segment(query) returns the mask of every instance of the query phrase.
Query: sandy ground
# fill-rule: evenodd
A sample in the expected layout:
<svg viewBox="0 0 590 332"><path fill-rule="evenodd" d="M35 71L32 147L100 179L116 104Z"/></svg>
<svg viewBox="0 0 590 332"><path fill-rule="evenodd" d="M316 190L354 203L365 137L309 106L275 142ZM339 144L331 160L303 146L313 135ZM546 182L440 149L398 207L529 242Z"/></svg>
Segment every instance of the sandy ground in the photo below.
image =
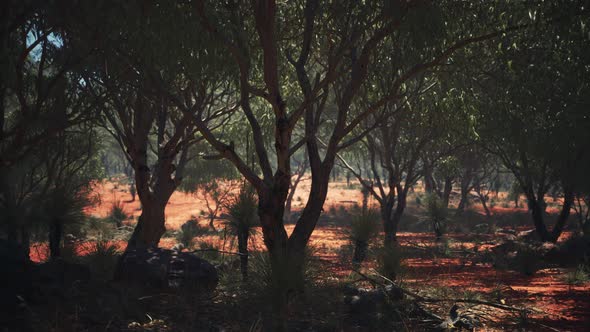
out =
<svg viewBox="0 0 590 332"><path fill-rule="evenodd" d="M563 269L547 269L539 271L530 278L516 272L498 271L491 266L458 258L410 258L405 261L404 281L411 287L442 287L456 293L458 298L467 292L498 293L510 305L525 305L535 308L538 312L535 317L551 328L563 331L587 331L585 324L590 322L590 284L579 286L566 285ZM349 242L345 225L347 221L322 217L310 240L314 253L336 278L346 278L350 273L350 268L343 264L339 253ZM138 200L131 202L127 186L106 182L96 185L95 195L99 198L95 204L87 209L87 213L99 217L105 217L114 202L119 201L123 204L125 211L132 216L126 223L133 225L141 212ZM166 228L175 231L187 220L196 215L204 226L207 222L205 202L194 195L178 192L172 196L166 210ZM337 215L339 209L347 209L355 204L360 204L362 197L358 188L349 187L343 182L331 183L323 215ZM435 244L433 235L426 233L402 233L398 236L402 245L412 245L431 246ZM292 205L295 212L304 206L309 189L309 181L304 181L299 186ZM464 234L450 234L454 247L471 248L474 243ZM251 250L262 249L262 239L259 231L250 244ZM502 207L492 208L493 214L503 214L514 213L518 209ZM223 246L219 236L211 235L199 240ZM160 246L171 247L176 243L173 238L163 238ZM32 254L39 260L43 259L43 248L32 249ZM216 220L216 226L222 234L223 220ZM482 214L481 206L476 205L470 208ZM294 225L290 224L286 226L288 234L292 232ZM90 243L86 248L80 248L80 254L92 248ZM124 249L126 243L118 242L119 249Z"/></svg>

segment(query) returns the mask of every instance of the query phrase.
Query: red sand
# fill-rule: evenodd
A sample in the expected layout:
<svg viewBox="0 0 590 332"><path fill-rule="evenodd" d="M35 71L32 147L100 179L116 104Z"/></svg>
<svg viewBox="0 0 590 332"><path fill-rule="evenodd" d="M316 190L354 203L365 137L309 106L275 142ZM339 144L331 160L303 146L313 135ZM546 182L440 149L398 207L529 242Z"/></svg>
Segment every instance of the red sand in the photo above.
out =
<svg viewBox="0 0 590 332"><path fill-rule="evenodd" d="M502 288L502 294L507 304L530 306L539 310L543 314L534 314L536 318L542 319L545 325L565 331L584 331L585 322L590 321L590 284L579 286L570 286L565 283L564 270L550 269L538 271L533 277L526 277L516 272L498 271L488 265L476 264L457 258L441 258L435 259L414 258L405 260L406 283L418 289L425 286L432 287L445 287L455 290L458 295L468 291L490 293ZM351 271L340 262L337 251L344 245L348 244L347 232L342 226L326 225L320 222L313 234L310 241L316 255L334 275L340 278L346 277ZM128 223L133 224L141 212L139 208L139 201L131 202L127 186L110 183L104 183L96 185L96 193L100 199L99 203L87 209L88 214L100 217L106 216L114 201L121 201L127 213L134 217ZM198 216L203 224L207 223L206 217L200 213L207 210L204 202L193 195L177 192L172 197L166 209L166 228L177 229L192 216ZM349 189L344 182L330 184L330 189L325 206L326 213L333 207L337 209L343 206L347 208L362 200L359 189ZM434 241L432 234L422 233L400 233L399 238L402 245L410 243L430 246ZM299 210L304 206L309 188L309 181L304 181L299 186L292 205L294 211ZM454 240L453 248L463 245L465 249L473 248L473 244L466 235L452 234L448 236ZM41 261L46 257L46 246L39 245L31 250L32 260ZM263 249L262 239L260 230L251 243L252 249ZM494 207L493 213L508 213L525 210L521 209ZM170 248L175 243L174 239L164 238L159 245ZM91 250L92 244L87 243L77 250L82 254ZM219 237L209 236L203 241L221 243ZM286 225L287 233L291 233L295 225ZM480 205L474 204L475 210L483 214ZM122 250L126 244L118 241L117 246ZM222 229L223 225L222 221L217 221L217 228Z"/></svg>

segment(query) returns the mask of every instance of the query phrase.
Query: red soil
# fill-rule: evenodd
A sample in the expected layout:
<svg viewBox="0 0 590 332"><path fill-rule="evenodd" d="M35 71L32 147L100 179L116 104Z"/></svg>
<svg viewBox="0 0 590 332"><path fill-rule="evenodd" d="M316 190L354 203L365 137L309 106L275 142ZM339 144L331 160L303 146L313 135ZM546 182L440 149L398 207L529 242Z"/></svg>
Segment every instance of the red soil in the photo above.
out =
<svg viewBox="0 0 590 332"><path fill-rule="evenodd" d="M411 288L434 287L445 287L455 291L459 298L466 292L496 293L501 290L501 295L508 305L524 305L539 309L533 317L542 320L545 325L565 331L584 331L590 319L590 283L578 287L565 284L564 269L549 269L538 271L534 276L528 277L516 272L498 271L489 265L476 264L461 258L412 258L405 261L406 276L404 280ZM349 243L344 225L327 224L320 221L310 240L315 254L322 262L323 268L329 270L334 277L343 278L350 274L350 269L342 264L337 251ZM86 210L88 214L105 218L114 201L121 201L127 213L133 216L128 223L133 225L140 212L138 200L129 203L130 196L125 185L116 186L112 183L103 183L96 186L95 192L100 199L98 203ZM206 217L201 215L201 211L207 211L204 202L193 195L177 192L172 197L166 209L166 228L177 229L192 216L197 216L204 226L207 222ZM331 183L324 213L329 213L331 208L349 207L362 201L359 189L348 189L345 183ZM434 242L433 235L425 233L401 233L399 237L402 245L415 245L432 246ZM292 205L295 212L304 206L310 185L309 181L304 181L299 186ZM469 249L474 245L470 235L460 234L453 234L448 237L454 240L453 246ZM46 250L42 244L31 249L32 258L38 262L44 259ZM496 207L492 209L494 214L504 214L527 211L520 209ZM252 240L251 245L254 250L263 248L260 230ZM209 236L201 240L221 246L221 238L216 236ZM164 238L159 245L170 248L175 243L174 239ZM92 244L87 243L78 249L79 254L83 254L91 250ZM216 221L217 229L223 229L223 221ZM286 225L287 233L291 233L295 225ZM118 242L117 247L124 249L126 243ZM471 208L483 213L478 204ZM484 250L491 245L480 245L480 250Z"/></svg>

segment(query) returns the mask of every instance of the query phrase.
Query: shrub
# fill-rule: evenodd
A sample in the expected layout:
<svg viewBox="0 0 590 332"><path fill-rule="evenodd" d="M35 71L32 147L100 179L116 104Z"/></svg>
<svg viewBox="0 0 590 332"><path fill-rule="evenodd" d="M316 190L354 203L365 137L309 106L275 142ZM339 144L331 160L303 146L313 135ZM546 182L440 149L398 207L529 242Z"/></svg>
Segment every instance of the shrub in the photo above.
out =
<svg viewBox="0 0 590 332"><path fill-rule="evenodd" d="M437 239L440 239L446 232L447 228L448 214L448 210L443 201L435 194L429 194L425 200L427 216L428 219L431 223L435 234Z"/></svg>
<svg viewBox="0 0 590 332"><path fill-rule="evenodd" d="M360 211L356 211L353 215L351 223L350 238L351 242L353 242L355 246L353 257L353 263L358 264L365 260L367 253L369 241L378 233L379 227L380 215L376 209L369 209L365 210L363 209Z"/></svg>
<svg viewBox="0 0 590 332"><path fill-rule="evenodd" d="M538 252L532 247L528 245L522 245L516 254L512 263L509 263L511 269L519 272L525 275L530 276L534 274L538 270L541 268L541 260L540 253Z"/></svg>
<svg viewBox="0 0 590 332"><path fill-rule="evenodd" d="M376 268L377 272L391 280L395 280L399 276L402 269L402 258L401 248L396 245L380 248L377 252L377 264Z"/></svg>
<svg viewBox="0 0 590 332"><path fill-rule="evenodd" d="M590 281L590 277L588 273L587 268L583 265L579 265L575 270L570 272L566 274L565 281L568 285L580 285Z"/></svg>
<svg viewBox="0 0 590 332"><path fill-rule="evenodd" d="M200 256L209 261L219 261L221 255L217 247L210 243L206 241L199 241L197 245L198 249L202 252L199 253Z"/></svg>
<svg viewBox="0 0 590 332"><path fill-rule="evenodd" d="M97 240L94 244L90 252L79 259L88 266L89 266L92 271L94 276L101 280L110 280L114 275L120 253L116 245L105 240Z"/></svg>
<svg viewBox="0 0 590 332"><path fill-rule="evenodd" d="M436 247L436 255L438 255L444 257L451 257L452 255L451 241L448 239L444 239L444 240L438 243Z"/></svg>
<svg viewBox="0 0 590 332"><path fill-rule="evenodd" d="M108 218L118 227L122 227L123 226L122 222L130 217L125 213L122 202L118 200L114 202L113 203L110 210Z"/></svg>
<svg viewBox="0 0 590 332"><path fill-rule="evenodd" d="M182 225L180 230L176 235L177 241L182 244L184 248L191 249L193 248L193 239L206 233L207 232L207 228L200 225L197 219L192 218L187 221Z"/></svg>
<svg viewBox="0 0 590 332"><path fill-rule="evenodd" d="M252 187L244 183L237 196L233 199L228 207L228 213L231 217L227 223L230 233L238 238L238 249L240 254L240 266L243 279L246 280L248 273L248 240L250 236L254 231L254 226L258 225L257 211L258 203L255 193Z"/></svg>
<svg viewBox="0 0 590 332"><path fill-rule="evenodd" d="M421 206L422 204L422 199L420 195L416 195L415 200L415 202L417 206Z"/></svg>
<svg viewBox="0 0 590 332"><path fill-rule="evenodd" d="M271 262L271 258L268 252L257 252L251 256L251 268L250 272L252 277L248 288L252 289L254 293L269 297L275 300L279 300L279 297L287 292L288 300L305 290L305 287L310 285L317 279L320 269L316 260L313 259L314 247L307 247L304 252L302 259L302 267L300 271L294 269L292 262L283 261L279 266L272 266Z"/></svg>

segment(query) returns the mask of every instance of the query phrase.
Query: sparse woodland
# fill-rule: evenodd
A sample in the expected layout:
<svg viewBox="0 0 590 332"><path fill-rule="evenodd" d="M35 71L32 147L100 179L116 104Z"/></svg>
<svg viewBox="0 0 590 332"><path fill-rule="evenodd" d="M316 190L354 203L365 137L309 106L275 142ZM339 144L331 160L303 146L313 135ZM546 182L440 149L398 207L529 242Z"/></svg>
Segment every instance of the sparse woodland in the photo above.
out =
<svg viewBox="0 0 590 332"><path fill-rule="evenodd" d="M586 0L505 1L405 0L378 1L264 0L75 1L7 0L0 3L0 273L0 331L443 331L452 330L585 331L590 321L590 2Z"/></svg>

